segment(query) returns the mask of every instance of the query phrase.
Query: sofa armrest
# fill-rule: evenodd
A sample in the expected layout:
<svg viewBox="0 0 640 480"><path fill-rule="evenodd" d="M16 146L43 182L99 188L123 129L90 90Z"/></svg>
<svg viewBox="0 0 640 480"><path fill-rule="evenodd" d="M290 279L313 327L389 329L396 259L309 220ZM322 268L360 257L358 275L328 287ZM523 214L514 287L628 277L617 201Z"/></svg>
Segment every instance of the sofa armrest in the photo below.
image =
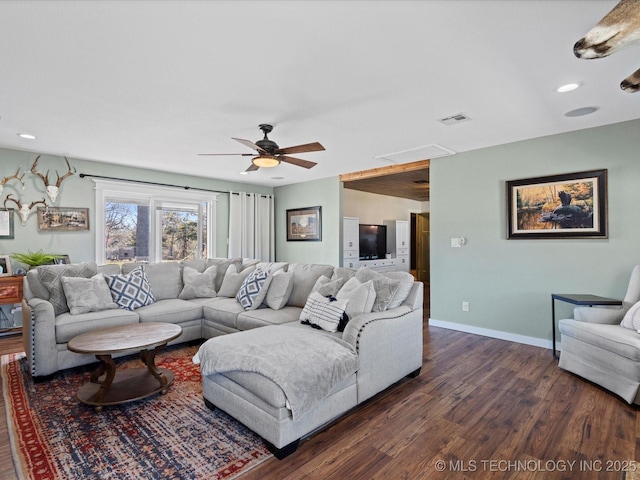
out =
<svg viewBox="0 0 640 480"><path fill-rule="evenodd" d="M405 305L382 312L373 312L357 316L348 323L342 338L357 349L359 365L357 376L358 403L362 402L413 372L421 368L423 352L423 308L413 310Z"/></svg>
<svg viewBox="0 0 640 480"><path fill-rule="evenodd" d="M55 317L53 305L49 302L40 298L34 297L28 300L23 300L23 342L31 376L44 376L58 371L55 329Z"/></svg>
<svg viewBox="0 0 640 480"><path fill-rule="evenodd" d="M624 305L621 307L600 307L596 306L592 307L574 307L574 319L590 323L611 324L619 324L631 305Z"/></svg>

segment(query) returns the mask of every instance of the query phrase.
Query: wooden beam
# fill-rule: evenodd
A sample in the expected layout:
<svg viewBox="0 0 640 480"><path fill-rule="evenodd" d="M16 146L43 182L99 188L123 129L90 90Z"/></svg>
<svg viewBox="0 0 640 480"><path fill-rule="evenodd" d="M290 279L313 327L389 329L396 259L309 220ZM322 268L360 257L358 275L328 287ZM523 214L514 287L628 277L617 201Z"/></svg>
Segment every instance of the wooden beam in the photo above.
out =
<svg viewBox="0 0 640 480"><path fill-rule="evenodd" d="M430 160L422 160L403 164L393 165L340 175L340 181L344 182L349 181L359 180L400 173L429 168Z"/></svg>

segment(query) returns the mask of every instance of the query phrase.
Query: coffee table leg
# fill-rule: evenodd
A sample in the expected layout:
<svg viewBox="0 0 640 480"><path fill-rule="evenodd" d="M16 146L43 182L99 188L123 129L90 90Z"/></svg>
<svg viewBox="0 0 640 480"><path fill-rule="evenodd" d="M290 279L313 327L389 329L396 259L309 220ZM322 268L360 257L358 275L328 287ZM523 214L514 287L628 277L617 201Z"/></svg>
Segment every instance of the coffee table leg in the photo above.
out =
<svg viewBox="0 0 640 480"><path fill-rule="evenodd" d="M168 380L166 376L159 370L155 364L155 357L158 352L165 346L161 345L151 350L142 350L140 354L142 362L146 365L148 370L159 382L162 387L167 386ZM161 394L165 394L167 392L167 388L161 391Z"/></svg>
<svg viewBox="0 0 640 480"><path fill-rule="evenodd" d="M96 355L96 359L100 360L100 365L96 371L91 375L90 379L92 383L100 383L100 386L95 395L95 401L99 404L108 392L115 377L116 369L115 363L111 355ZM95 406L95 410L99 413L102 409L102 406ZM105 379L101 382L98 380L101 375L105 374Z"/></svg>

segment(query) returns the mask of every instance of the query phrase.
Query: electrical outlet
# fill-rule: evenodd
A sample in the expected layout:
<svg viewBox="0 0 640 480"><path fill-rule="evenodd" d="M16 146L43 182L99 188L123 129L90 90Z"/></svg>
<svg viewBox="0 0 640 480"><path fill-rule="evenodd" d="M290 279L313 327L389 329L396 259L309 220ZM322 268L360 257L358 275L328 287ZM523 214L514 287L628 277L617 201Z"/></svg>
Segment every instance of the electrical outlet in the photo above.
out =
<svg viewBox="0 0 640 480"><path fill-rule="evenodd" d="M463 301L462 304L462 311L467 312L469 311L470 307L470 306L468 301Z"/></svg>

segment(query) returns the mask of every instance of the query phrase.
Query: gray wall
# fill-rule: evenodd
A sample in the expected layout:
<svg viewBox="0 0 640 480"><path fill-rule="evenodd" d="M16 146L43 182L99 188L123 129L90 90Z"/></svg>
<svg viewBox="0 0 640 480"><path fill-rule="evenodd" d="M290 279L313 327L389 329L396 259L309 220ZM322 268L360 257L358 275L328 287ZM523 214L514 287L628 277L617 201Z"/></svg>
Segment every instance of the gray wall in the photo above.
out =
<svg viewBox="0 0 640 480"><path fill-rule="evenodd" d="M42 250L49 253L68 254L73 262L95 261L95 206L94 183L88 178L81 179L77 174L64 180L55 206L68 207L86 207L90 209L90 232L61 232L51 233L38 231L34 212L27 222L26 226L22 226L18 215L14 214L15 228L15 238L11 240L0 240L0 254ZM273 188L224 181L206 178L128 167L110 165L102 163L70 158L71 164L81 173L202 188L228 192L230 190L269 194L273 193ZM216 256L227 257L227 247L229 212L228 194L218 194L216 218ZM13 180L6 185L1 197L2 203L9 192L15 197L22 197L24 203L43 198L44 193L41 180L28 172L25 178L26 187L23 191L21 184ZM13 174L20 164L23 170L30 168L37 155L36 153L6 149L0 149L0 178ZM55 180L55 169L62 173L66 172L66 165L63 157L42 155L38 167L40 171L52 170L48 178ZM13 203L8 205L9 208L14 207Z"/></svg>
<svg viewBox="0 0 640 480"><path fill-rule="evenodd" d="M431 319L547 340L551 340L551 293L586 293L623 298L632 266L640 263L640 187L640 120L488 148L431 161ZM600 240L507 240L506 197L505 181L517 179L584 171L594 169L608 169L609 238ZM450 248L450 237L466 236L467 244L461 248ZM558 317L571 315L571 308L559 303ZM470 301L470 312L462 312L462 301Z"/></svg>
<svg viewBox="0 0 640 480"><path fill-rule="evenodd" d="M342 228L341 224L342 212L342 186L338 176L324 179L278 187L274 189L275 203L276 257L278 261L340 265L340 256ZM322 206L322 241L286 241L286 210L314 206Z"/></svg>

